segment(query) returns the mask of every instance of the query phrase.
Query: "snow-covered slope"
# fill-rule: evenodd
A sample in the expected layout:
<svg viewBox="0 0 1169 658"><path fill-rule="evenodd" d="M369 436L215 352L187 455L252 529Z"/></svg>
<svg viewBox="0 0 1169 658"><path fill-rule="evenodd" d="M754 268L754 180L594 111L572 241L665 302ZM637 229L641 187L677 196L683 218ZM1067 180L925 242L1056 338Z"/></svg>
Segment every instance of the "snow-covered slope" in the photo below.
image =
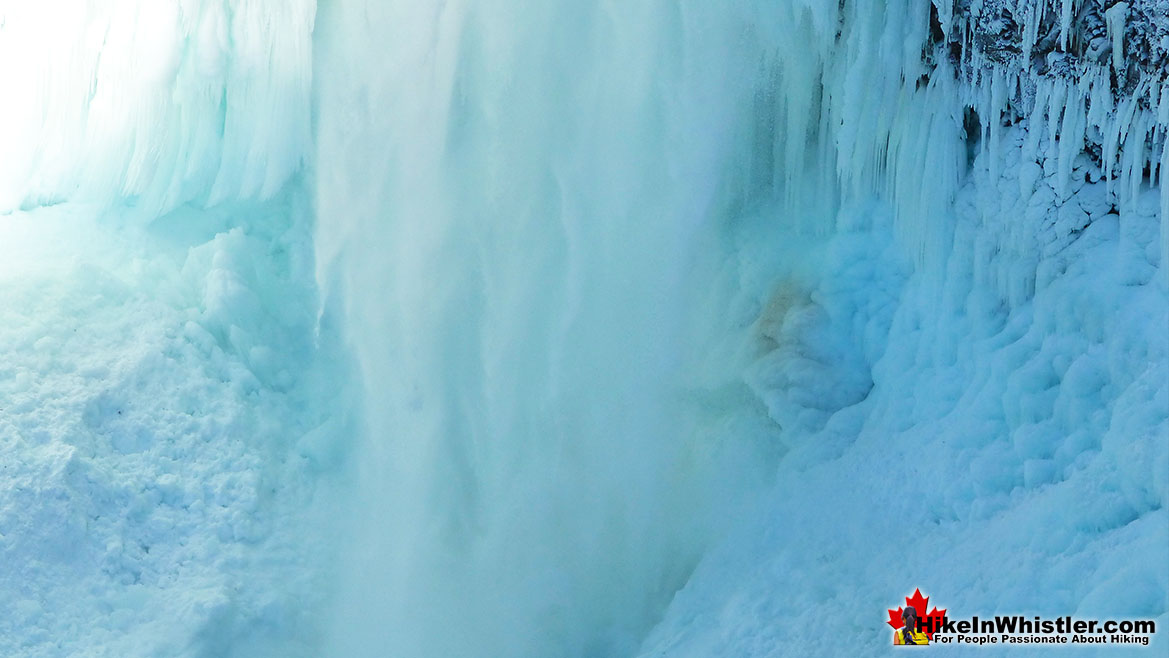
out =
<svg viewBox="0 0 1169 658"><path fill-rule="evenodd" d="M0 485L0 589L0 652L7 656L224 655L225 648L257 636L302 641L311 624L304 606L314 588L301 512L311 502L321 448L296 443L328 418L327 369L317 366L312 334L316 318L303 199L292 195L270 204L223 207L212 213L180 211L141 230L124 224L119 212L73 202L4 216L0 227L6 258L0 277L5 305L1 312L3 481Z"/></svg>
<svg viewBox="0 0 1169 658"><path fill-rule="evenodd" d="M0 2L0 262L0 644L3 656L161 656L308 655L320 590L318 546L308 514L318 478L335 456L337 405L328 334L319 332L311 236L312 206L297 171L307 153L312 3L80 2Z"/></svg>

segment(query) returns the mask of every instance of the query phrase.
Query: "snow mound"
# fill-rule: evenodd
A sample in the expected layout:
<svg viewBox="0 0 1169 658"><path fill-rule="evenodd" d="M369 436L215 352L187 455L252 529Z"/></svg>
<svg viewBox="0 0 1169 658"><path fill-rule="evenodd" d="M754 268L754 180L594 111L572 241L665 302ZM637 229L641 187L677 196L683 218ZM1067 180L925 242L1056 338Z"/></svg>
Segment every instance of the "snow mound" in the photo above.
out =
<svg viewBox="0 0 1169 658"><path fill-rule="evenodd" d="M162 218L146 230L122 226L116 212L70 203L9 215L0 225L0 238L11 256L0 273L0 289L7 303L0 312L0 352L6 355L0 374L0 440L4 477L0 489L0 587L7 593L0 605L0 652L7 656L174 656L227 655L261 636L270 646L306 647L314 624L309 612L318 571L308 564L314 543L301 536L319 465L296 451L296 441L325 422L323 372L315 363L315 306L303 227L304 205L292 194L264 206L241 205Z"/></svg>

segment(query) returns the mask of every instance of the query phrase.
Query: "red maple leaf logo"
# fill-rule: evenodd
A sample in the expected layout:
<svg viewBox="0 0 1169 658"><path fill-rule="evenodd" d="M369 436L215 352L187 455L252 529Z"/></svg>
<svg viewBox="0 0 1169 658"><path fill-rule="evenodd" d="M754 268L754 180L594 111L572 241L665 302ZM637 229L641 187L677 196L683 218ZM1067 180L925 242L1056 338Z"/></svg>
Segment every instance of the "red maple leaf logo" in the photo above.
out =
<svg viewBox="0 0 1169 658"><path fill-rule="evenodd" d="M927 610L929 598L922 596L919 587L912 597L906 597L906 605L913 607L918 617L923 623L924 630L928 638L933 641L934 629L940 629L946 614L946 609L939 610L936 606L927 614ZM905 626L901 616L905 607L900 607L895 610L888 609L889 617L888 624L896 630Z"/></svg>

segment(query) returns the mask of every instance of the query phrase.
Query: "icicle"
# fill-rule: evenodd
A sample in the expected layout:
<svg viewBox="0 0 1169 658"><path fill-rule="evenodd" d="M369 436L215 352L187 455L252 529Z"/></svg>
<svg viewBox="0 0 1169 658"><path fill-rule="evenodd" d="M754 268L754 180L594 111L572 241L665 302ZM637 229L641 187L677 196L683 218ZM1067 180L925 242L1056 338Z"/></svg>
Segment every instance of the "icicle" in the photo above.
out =
<svg viewBox="0 0 1169 658"><path fill-rule="evenodd" d="M1146 115L1143 111L1135 115L1135 129L1130 128L1125 144L1126 160L1125 174L1127 182L1129 201L1135 203L1138 196L1143 177L1143 172L1146 161L1145 152L1147 133Z"/></svg>
<svg viewBox="0 0 1169 658"><path fill-rule="evenodd" d="M1020 194L1023 199L1028 199L1033 192L1035 183L1041 173L1036 163L1039 143L1042 132L1039 128L1042 118L1048 109L1048 98L1051 87L1051 81L1045 78L1039 81L1036 89L1035 102L1030 115L1029 126L1022 146L1019 181L1020 187Z"/></svg>
<svg viewBox="0 0 1169 658"><path fill-rule="evenodd" d="M1061 49L1067 51L1070 40L1071 30L1071 24L1073 12L1073 0L1062 0L1061 13Z"/></svg>
<svg viewBox="0 0 1169 658"><path fill-rule="evenodd" d="M1158 117L1158 122L1163 126L1169 128L1169 85L1163 85L1160 92L1160 99L1158 105L1158 109L1157 113Z"/></svg>
<svg viewBox="0 0 1169 658"><path fill-rule="evenodd" d="M1059 139L1058 158L1057 189L1061 198L1066 198L1074 157L1083 150L1084 138L1084 128L1085 100L1079 88L1069 88Z"/></svg>
<svg viewBox="0 0 1169 658"><path fill-rule="evenodd" d="M1059 123L1064 113L1068 91L1067 85L1065 81L1057 79L1052 81L1051 91L1047 111L1048 128L1047 132L1049 141L1048 150L1052 151L1056 144Z"/></svg>
<svg viewBox="0 0 1169 658"><path fill-rule="evenodd" d="M1161 238L1161 258L1160 267L1164 275L1163 282L1169 283L1169 137L1165 137L1163 145L1159 174L1159 179L1161 203L1161 224L1160 228Z"/></svg>
<svg viewBox="0 0 1169 658"><path fill-rule="evenodd" d="M1020 0L1016 8L1016 16L1023 16L1022 43L1022 58L1025 65L1030 67L1031 54L1037 38L1039 23L1037 15L1038 10L1034 5L1025 7L1024 0Z"/></svg>
<svg viewBox="0 0 1169 658"><path fill-rule="evenodd" d="M943 33L948 40L951 36L951 32L953 20L953 4L952 0L931 0L937 12L939 20Z"/></svg>
<svg viewBox="0 0 1169 658"><path fill-rule="evenodd" d="M1122 151L1122 147L1126 144L1138 107L1137 99L1146 92L1147 80L1142 80L1138 85L1136 92L1119 103L1110 127L1105 137L1103 150L1105 163L1106 184L1109 194L1113 193L1112 181L1115 171L1114 164L1120 166L1119 172L1121 189L1123 190L1127 181L1126 168L1127 159ZM1117 161L1122 158L1124 162Z"/></svg>
<svg viewBox="0 0 1169 658"><path fill-rule="evenodd" d="M1111 91L1107 74L1102 71L1091 77L1087 94L1089 100L1087 121L1087 125L1098 126L1105 126L1113 115L1113 107Z"/></svg>
<svg viewBox="0 0 1169 658"><path fill-rule="evenodd" d="M982 78L979 82L979 95L974 105L980 122L981 137L980 142L980 155L988 160L991 156L990 149L991 127L992 123L991 118L994 88L993 81L988 81L984 73Z"/></svg>
<svg viewBox="0 0 1169 658"><path fill-rule="evenodd" d="M992 184L997 184L1000 167L1000 147L1002 123L1001 118L1001 112L1006 104L1005 99L1006 95L1005 90L1006 86L1002 72L997 69L992 72L991 82L990 105L988 109L989 135L989 144L988 148L990 159L989 171Z"/></svg>
<svg viewBox="0 0 1169 658"><path fill-rule="evenodd" d="M1114 5L1105 12L1107 27L1112 43L1112 63L1113 69L1119 71L1124 67L1124 32L1129 6L1127 1L1121 1Z"/></svg>
<svg viewBox="0 0 1169 658"><path fill-rule="evenodd" d="M1028 157L1034 159L1038 151L1038 147L1042 133L1041 126L1044 116L1052 110L1049 104L1053 85L1050 78L1041 78L1036 85L1034 103L1028 116L1029 125L1024 142Z"/></svg>

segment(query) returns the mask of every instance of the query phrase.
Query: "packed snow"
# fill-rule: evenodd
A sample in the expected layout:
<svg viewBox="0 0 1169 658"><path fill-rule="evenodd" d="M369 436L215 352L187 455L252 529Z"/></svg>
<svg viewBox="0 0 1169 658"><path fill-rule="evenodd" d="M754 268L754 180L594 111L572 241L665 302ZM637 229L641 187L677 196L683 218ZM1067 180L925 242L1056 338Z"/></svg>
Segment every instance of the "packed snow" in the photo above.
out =
<svg viewBox="0 0 1169 658"><path fill-rule="evenodd" d="M257 637L301 645L313 623L304 602L312 599L316 567L308 564L311 529L296 521L313 498L316 475L329 466L330 450L313 444L313 436L332 416L333 396L314 336L317 311L313 290L304 195L289 194L272 203L221 206L214 212L179 210L142 228L124 224L118 212L73 202L6 215L0 225L6 258L0 276L5 301L0 341L5 357L0 376L4 478L0 490L0 549L3 553L0 653L9 656L225 655L226 647L236 647L237 655L259 655L242 649Z"/></svg>
<svg viewBox="0 0 1169 658"><path fill-rule="evenodd" d="M0 414L0 654L7 656L443 656L783 656L884 654L892 641L885 611L920 586L937 604L965 613L1155 619L1160 630L1136 655L1160 655L1169 644L1169 17L1168 0L588 1L250 0L0 1Z"/></svg>

